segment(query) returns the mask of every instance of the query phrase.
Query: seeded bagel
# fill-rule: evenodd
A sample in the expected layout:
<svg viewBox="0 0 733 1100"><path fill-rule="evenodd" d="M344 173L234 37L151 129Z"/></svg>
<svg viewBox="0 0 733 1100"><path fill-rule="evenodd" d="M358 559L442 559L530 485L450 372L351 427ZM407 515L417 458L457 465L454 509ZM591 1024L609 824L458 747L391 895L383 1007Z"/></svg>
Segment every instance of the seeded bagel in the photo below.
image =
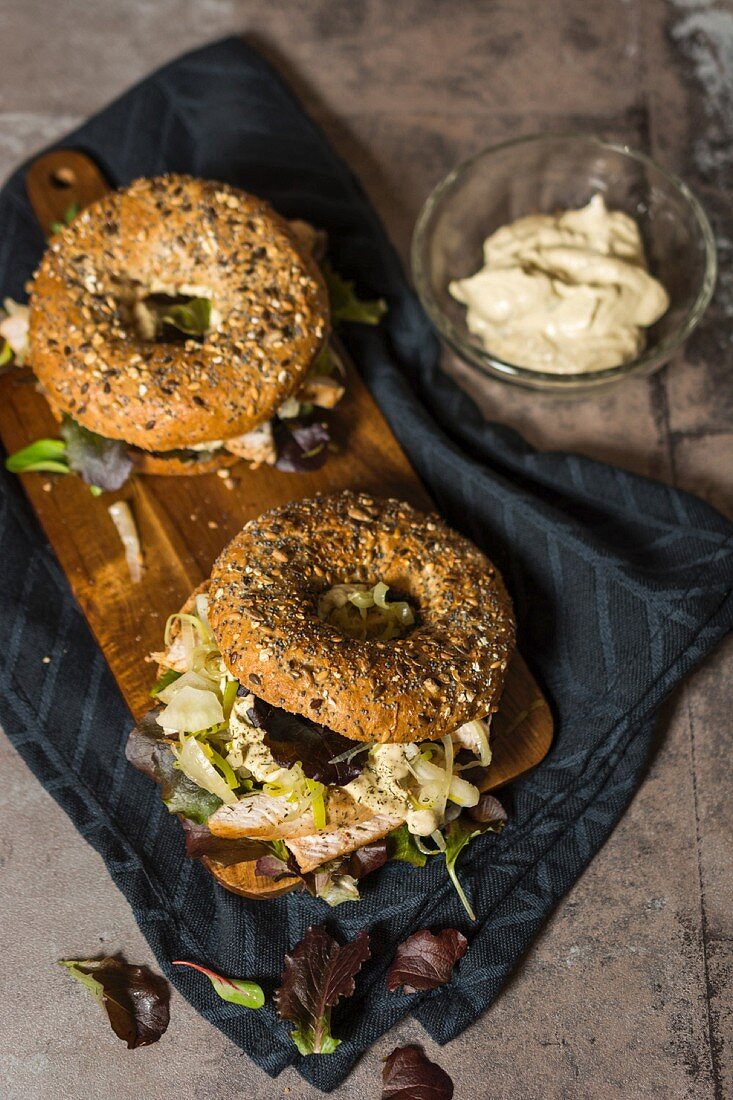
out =
<svg viewBox="0 0 733 1100"><path fill-rule="evenodd" d="M312 718L350 739L373 742L404 742L438 738L470 720L484 717L497 709L508 662L514 646L514 621L510 600L496 568L472 543L447 527L439 517L420 513L404 503L344 492L290 503L249 522L221 554L214 567L209 590L209 620L228 669L247 687L268 703ZM318 598L337 584L355 582L371 585L381 581L405 595L415 609L416 624L407 635L388 641L356 640L318 617Z"/></svg>
<svg viewBox="0 0 733 1100"><path fill-rule="evenodd" d="M328 295L318 267L286 223L265 201L226 185L175 175L139 180L91 204L51 242L33 281L29 319L30 363L51 403L89 429L149 451L184 449L198 443L235 437L270 419L280 404L295 392L328 335ZM134 307L150 295L211 299L213 323L203 338L161 342L142 338L134 318Z"/></svg>

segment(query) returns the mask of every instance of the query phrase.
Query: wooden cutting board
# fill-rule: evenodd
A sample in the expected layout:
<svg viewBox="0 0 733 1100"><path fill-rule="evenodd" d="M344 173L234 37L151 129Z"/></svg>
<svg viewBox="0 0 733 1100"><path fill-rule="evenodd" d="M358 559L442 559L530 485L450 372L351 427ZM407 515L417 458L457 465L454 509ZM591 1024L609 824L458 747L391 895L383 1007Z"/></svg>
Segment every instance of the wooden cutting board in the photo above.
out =
<svg viewBox="0 0 733 1100"><path fill-rule="evenodd" d="M208 576L215 557L246 522L268 508L300 497L347 488L401 498L425 510L433 506L353 364L348 363L347 395L331 416L337 440L344 444L319 471L291 475L265 466L253 472L242 463L231 471L234 488L217 475L184 477L135 477L118 493L94 497L77 476L22 475L23 485L133 715L140 717L150 706L149 690L155 678L155 668L143 658L161 647L166 617L181 607L193 588ZM493 760L485 789L495 789L522 775L542 760L551 745L553 726L550 710L519 652L511 663L499 713L493 722ZM94 164L83 153L56 150L31 164L26 180L29 197L41 225L47 233L73 203L80 209L110 189ZM0 436L8 454L41 437L58 436L58 428L29 371L14 371L0 378ZM141 583L132 584L119 537L107 510L115 498L129 502L139 530L145 566Z"/></svg>

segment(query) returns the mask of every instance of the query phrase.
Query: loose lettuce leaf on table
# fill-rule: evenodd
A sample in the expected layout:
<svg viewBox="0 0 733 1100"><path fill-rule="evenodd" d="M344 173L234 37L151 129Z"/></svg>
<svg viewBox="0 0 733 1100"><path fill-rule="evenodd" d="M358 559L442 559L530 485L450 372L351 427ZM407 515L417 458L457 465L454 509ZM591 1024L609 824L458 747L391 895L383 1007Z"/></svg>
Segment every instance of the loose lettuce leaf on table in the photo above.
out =
<svg viewBox="0 0 733 1100"><path fill-rule="evenodd" d="M59 964L66 968L70 976L85 986L106 1010L113 1031L131 1049L156 1042L166 1030L169 1022L169 988L167 982L146 967L129 964L119 957L106 957L94 960L61 960Z"/></svg>
<svg viewBox="0 0 733 1100"><path fill-rule="evenodd" d="M383 1083L382 1100L452 1100L454 1088L451 1078L438 1064L429 1060L417 1045L409 1045L394 1050L385 1061L383 1072Z"/></svg>
<svg viewBox="0 0 733 1100"><path fill-rule="evenodd" d="M205 975L210 981L214 990L220 998L228 1002L252 1009L258 1009L262 1007L265 999L263 990L257 983L243 979L234 979L223 976L208 968L192 962L181 960L174 960L171 965L188 967Z"/></svg>
<svg viewBox="0 0 733 1100"><path fill-rule="evenodd" d="M387 974L387 986L391 993L403 985L406 994L433 989L448 982L452 975L455 964L465 953L468 947L468 940L456 929L446 928L435 935L424 929L416 932L399 945Z"/></svg>
<svg viewBox="0 0 733 1100"><path fill-rule="evenodd" d="M354 978L370 955L368 932L362 931L350 942L342 946L322 926L310 927L294 949L292 955L286 955L281 987L274 994L275 1005L281 1018L297 1025L290 1035L302 1055L333 1053L341 1041L331 1034L331 1010L341 998L353 995L355 987Z"/></svg>

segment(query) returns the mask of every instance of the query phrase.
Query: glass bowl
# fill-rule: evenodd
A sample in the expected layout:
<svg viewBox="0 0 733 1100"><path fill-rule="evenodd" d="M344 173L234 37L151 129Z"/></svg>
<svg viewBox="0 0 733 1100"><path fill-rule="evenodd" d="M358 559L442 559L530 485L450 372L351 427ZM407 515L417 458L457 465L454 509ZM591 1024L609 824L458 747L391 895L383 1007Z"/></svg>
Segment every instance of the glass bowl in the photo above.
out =
<svg viewBox="0 0 733 1100"><path fill-rule="evenodd" d="M526 137L485 149L457 166L430 194L417 220L412 243L413 278L423 306L444 339L459 356L485 374L526 387L566 393L607 385L630 375L651 373L671 358L695 328L710 301L716 277L715 242L707 216L686 185L642 154L581 134ZM487 351L465 323L465 307L453 299L448 290L450 281L472 275L482 267L482 241L497 229L529 213L551 213L584 206L596 192L602 194L609 209L623 210L636 220L642 235L650 272L660 280L671 297L667 313L648 331L646 348L633 361L597 371L557 375L506 362Z"/></svg>

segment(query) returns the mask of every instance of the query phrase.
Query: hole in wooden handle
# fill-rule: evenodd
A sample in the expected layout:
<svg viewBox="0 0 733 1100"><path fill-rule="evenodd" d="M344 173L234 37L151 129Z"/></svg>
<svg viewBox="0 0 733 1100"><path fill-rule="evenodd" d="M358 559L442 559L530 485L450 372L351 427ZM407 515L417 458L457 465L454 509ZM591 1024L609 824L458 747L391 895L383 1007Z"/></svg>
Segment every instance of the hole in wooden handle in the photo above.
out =
<svg viewBox="0 0 733 1100"><path fill-rule="evenodd" d="M49 178L51 184L54 188L61 189L66 189L72 186L76 183L76 175L72 168L65 167L61 167L50 173Z"/></svg>

